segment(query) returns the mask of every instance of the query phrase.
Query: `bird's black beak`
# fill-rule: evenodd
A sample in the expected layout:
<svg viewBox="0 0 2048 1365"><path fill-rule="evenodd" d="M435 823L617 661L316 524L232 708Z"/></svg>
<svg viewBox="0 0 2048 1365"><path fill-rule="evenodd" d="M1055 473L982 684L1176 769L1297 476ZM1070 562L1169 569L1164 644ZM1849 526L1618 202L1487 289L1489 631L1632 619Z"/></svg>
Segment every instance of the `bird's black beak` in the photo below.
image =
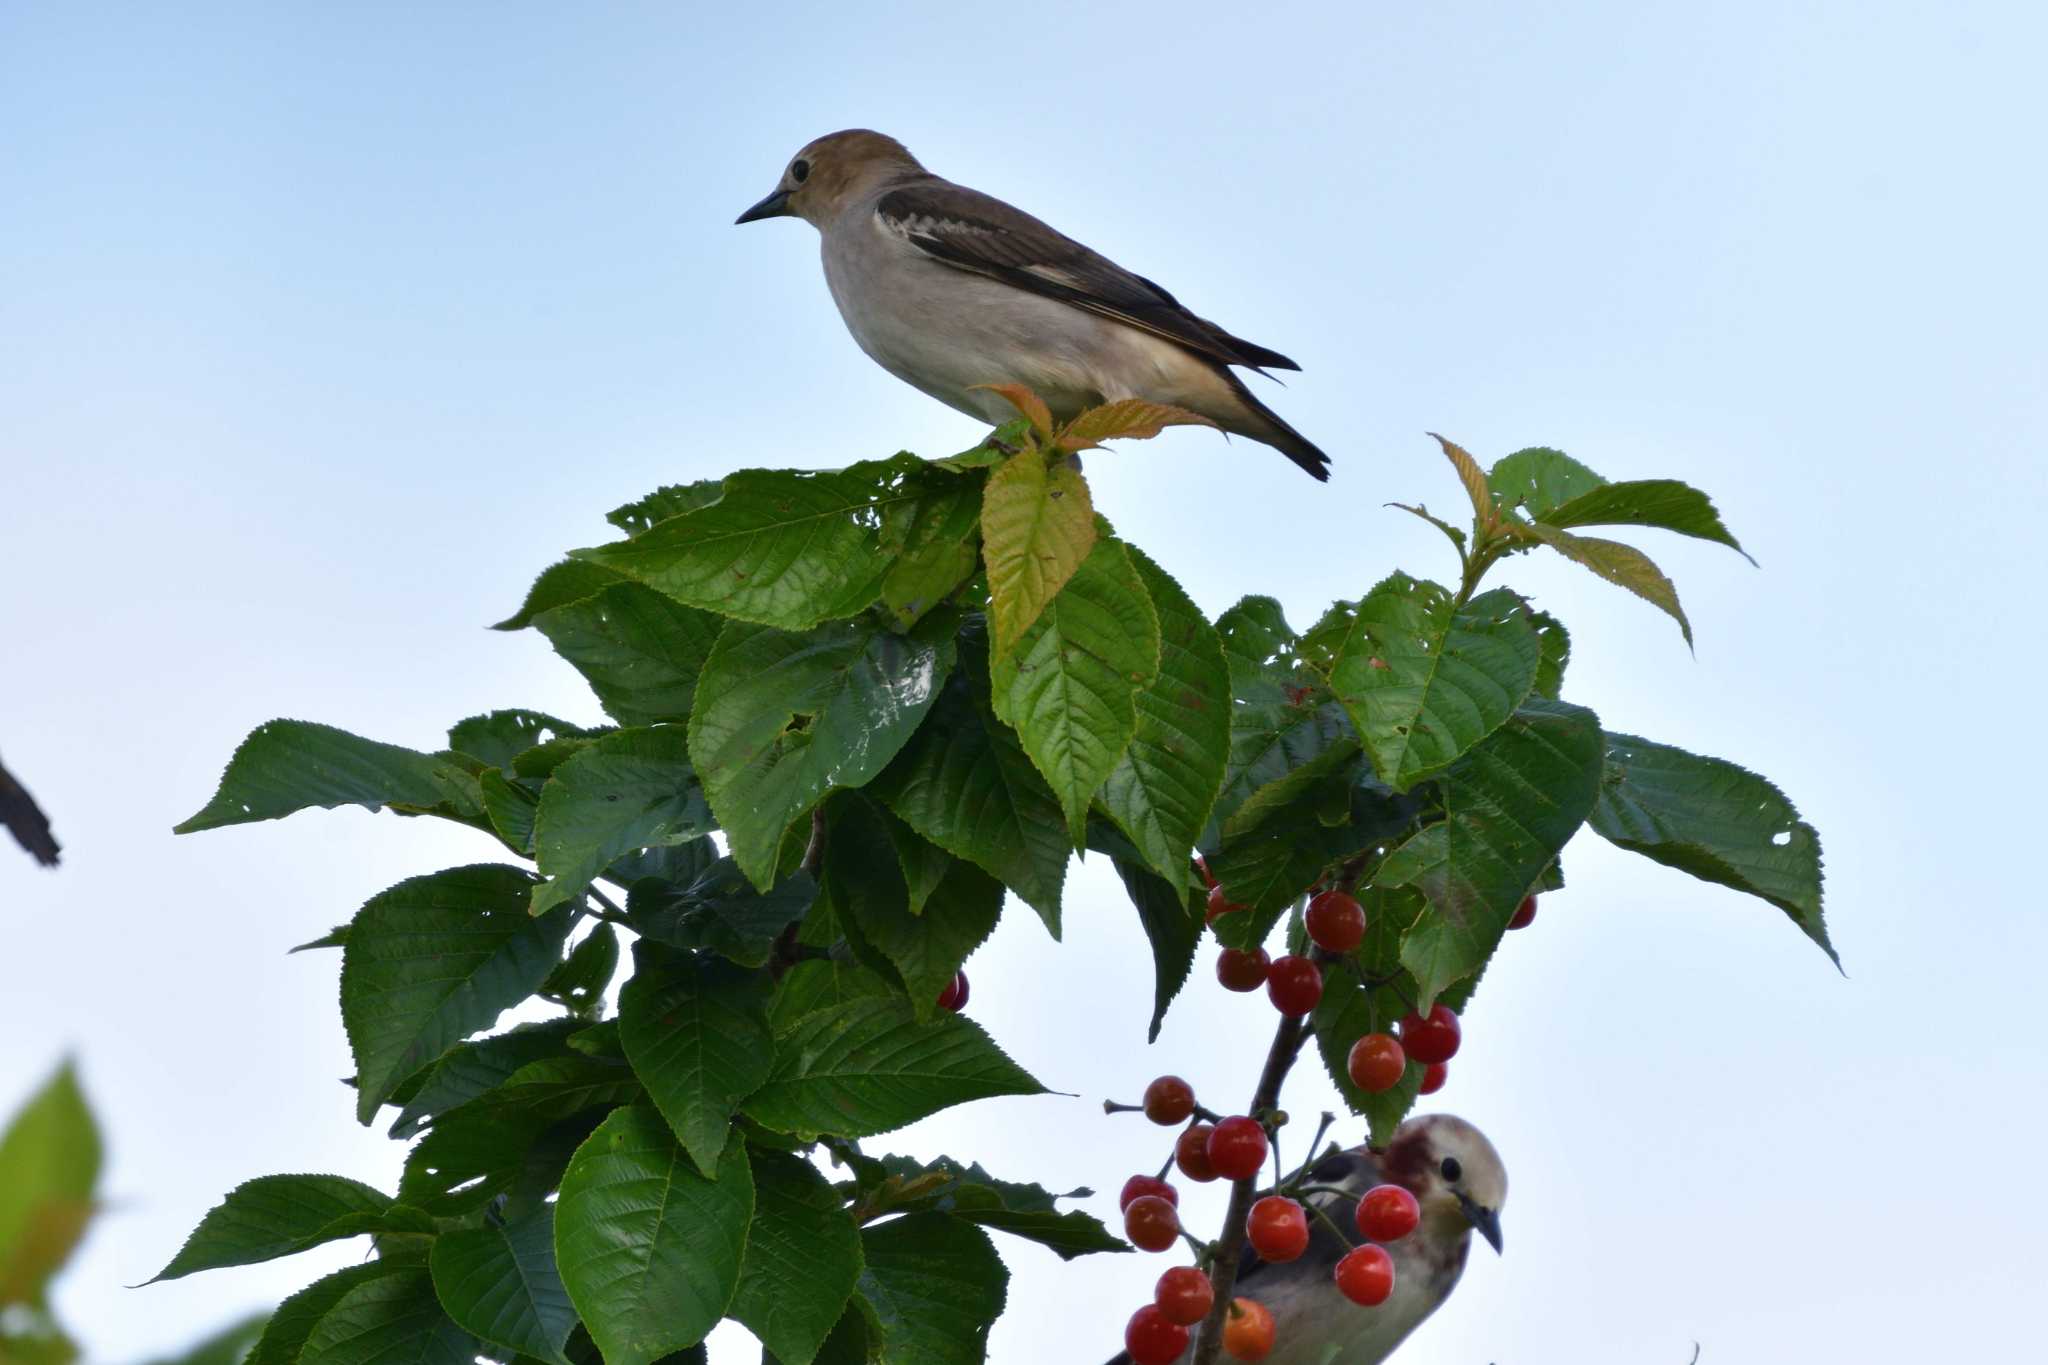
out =
<svg viewBox="0 0 2048 1365"><path fill-rule="evenodd" d="M1479 1232L1498 1254L1503 1251L1503 1240L1497 1211L1483 1207L1461 1192L1458 1196L1462 1212L1473 1228Z"/></svg>
<svg viewBox="0 0 2048 1365"><path fill-rule="evenodd" d="M779 187L742 213L735 221L736 225L789 214L788 201L791 192Z"/></svg>

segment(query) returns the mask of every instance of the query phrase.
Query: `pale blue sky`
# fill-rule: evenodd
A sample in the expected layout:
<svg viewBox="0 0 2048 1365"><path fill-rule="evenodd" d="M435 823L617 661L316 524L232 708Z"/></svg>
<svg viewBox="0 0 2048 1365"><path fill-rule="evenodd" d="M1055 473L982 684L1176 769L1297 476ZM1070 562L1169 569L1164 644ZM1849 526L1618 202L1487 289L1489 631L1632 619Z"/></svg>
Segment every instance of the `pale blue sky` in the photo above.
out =
<svg viewBox="0 0 2048 1365"><path fill-rule="evenodd" d="M1843 979L1771 909L1585 841L1567 855L1572 886L1511 942L1467 1016L1466 1049L1441 1100L1491 1132L1512 1171L1505 1259L1481 1252L1455 1300L1400 1358L1421 1365L1706 1361L2008 1359L2037 1341L2038 1138L2048 1110L2037 1027L2041 626L2033 609L2044 501L2043 7L2031 3L1135 4L1109 7L0 4L0 752L48 804L68 849L55 875L0 847L0 1108L73 1050L110 1130L112 1206L59 1295L101 1361L136 1359L300 1286L354 1249L132 1291L231 1184L273 1170L336 1170L388 1185L402 1149L351 1122L332 955L282 956L403 875L494 855L475 835L351 811L173 840L249 727L288 714L430 748L450 720L503 704L595 720L595 704L538 638L485 632L560 549L605 538L601 512L664 481L968 445L977 428L873 368L842 333L801 223L730 226L807 138L851 124L895 133L937 171L1012 199L1305 367L1272 401L1336 460L1325 488L1262 448L1189 431L1089 459L1098 505L1215 611L1246 590L1276 592L1300 622L1393 569L1448 571L1435 535L1382 503L1459 501L1427 429L1486 455L1554 443L1612 477L1682 476L1711 491L1762 568L1713 547L1645 538L1685 595L1699 654L1653 611L1568 568L1516 562L1504 578L1568 620L1577 644L1568 690L1611 724L1736 760L1774 777L1822 830ZM1105 868L1073 881L1064 947L1018 913L972 964L975 1014L1064 1099L997 1102L952 1112L878 1146L978 1156L1001 1175L1105 1191L1158 1160L1157 1131L1095 1108L1170 1069L1223 1096L1248 1092L1271 1014L1201 983L1148 1052L1143 939ZM1059 1262L1019 1244L997 1365L1106 1358L1162 1258ZM1309 1066L1290 1107L1312 1113L1330 1092ZM714 1337L714 1365L752 1365L748 1340Z"/></svg>

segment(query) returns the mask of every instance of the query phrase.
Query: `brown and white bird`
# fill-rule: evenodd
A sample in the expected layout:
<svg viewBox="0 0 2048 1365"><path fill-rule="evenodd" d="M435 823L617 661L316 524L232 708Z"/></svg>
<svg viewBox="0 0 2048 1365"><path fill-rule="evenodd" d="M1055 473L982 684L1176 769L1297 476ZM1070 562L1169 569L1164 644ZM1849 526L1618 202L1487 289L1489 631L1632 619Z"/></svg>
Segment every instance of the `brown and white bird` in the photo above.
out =
<svg viewBox="0 0 2048 1365"><path fill-rule="evenodd" d="M1377 1307L1362 1307L1349 1300L1334 1286L1334 1267L1347 1249L1320 1219L1311 1217L1311 1243L1302 1257L1283 1264L1265 1263L1247 1248L1234 1295L1259 1301L1275 1318L1274 1347L1265 1365L1377 1365L1449 1298L1461 1277L1475 1229L1498 1251L1502 1248L1499 1214L1506 1195L1506 1172L1492 1143L1470 1123L1447 1114L1408 1119L1383 1151L1359 1147L1325 1156L1311 1171L1311 1184L1341 1187L1344 1193L1308 1196L1348 1235L1354 1230L1357 1199L1377 1184L1398 1183L1417 1198L1422 1218L1417 1230L1387 1246L1396 1270L1392 1295ZM1130 1365L1128 1354L1119 1354L1108 1365Z"/></svg>
<svg viewBox="0 0 2048 1365"><path fill-rule="evenodd" d="M799 216L819 229L827 284L848 328L865 353L891 373L954 408L995 424L1011 419L1016 412L987 385L1021 384L1037 392L1061 420L1104 402L1139 398L1191 410L1233 433L1270 445L1319 480L1328 479L1329 457L1251 394L1232 368L1299 370L1288 357L1235 336L1184 308L1170 293L1003 201L932 175L895 139L869 130L847 130L816 139L791 158L774 190L737 218L740 224L778 216Z"/></svg>

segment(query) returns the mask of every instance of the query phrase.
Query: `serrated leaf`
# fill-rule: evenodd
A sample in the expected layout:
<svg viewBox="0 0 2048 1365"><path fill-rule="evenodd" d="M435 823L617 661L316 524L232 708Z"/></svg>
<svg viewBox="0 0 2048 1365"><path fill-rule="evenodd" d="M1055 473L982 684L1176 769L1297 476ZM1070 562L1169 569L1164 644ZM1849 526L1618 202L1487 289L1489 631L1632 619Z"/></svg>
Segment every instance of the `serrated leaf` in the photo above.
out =
<svg viewBox="0 0 2048 1365"><path fill-rule="evenodd" d="M974 572L978 560L982 488L980 479L955 477L939 478L935 471L921 475L918 481L924 492L913 501L892 506L885 515L879 538L880 551L892 561L879 592L897 630L907 630L949 597Z"/></svg>
<svg viewBox="0 0 2048 1365"><path fill-rule="evenodd" d="M587 934L550 973L537 992L541 997L559 1004L580 1015L594 1014L602 1008L604 996L618 965L620 952L616 931L610 923L600 923Z"/></svg>
<svg viewBox="0 0 2048 1365"><path fill-rule="evenodd" d="M1570 658L1571 643L1569 634L1562 622L1547 612L1532 611L1529 620L1536 631L1542 650L1532 694L1553 700L1560 699L1564 675Z"/></svg>
<svg viewBox="0 0 2048 1365"><path fill-rule="evenodd" d="M622 573L687 604L737 619L797 631L856 614L875 601L890 563L878 550L877 527L890 506L918 495L904 484L914 460L869 461L831 472L744 470L726 477L719 500L658 522L629 540L574 552L575 557Z"/></svg>
<svg viewBox="0 0 2048 1365"><path fill-rule="evenodd" d="M1503 509L1519 506L1533 519L1544 520L1556 506L1605 485L1605 479L1577 461L1554 449L1534 447L1514 452L1494 464L1488 479L1497 505Z"/></svg>
<svg viewBox="0 0 2048 1365"><path fill-rule="evenodd" d="M43 1305L45 1286L67 1262L95 1208L94 1193L102 1163L102 1138L68 1060L14 1114L0 1138L0 1304Z"/></svg>
<svg viewBox="0 0 2048 1365"><path fill-rule="evenodd" d="M402 882L368 901L352 921L341 973L342 1012L357 1067L357 1115L366 1125L399 1085L463 1039L494 1024L501 1012L534 994L558 960L572 920L566 909L534 919L525 912L534 877L520 868L489 864L450 869Z"/></svg>
<svg viewBox="0 0 2048 1365"><path fill-rule="evenodd" d="M1049 437L1053 432L1053 418L1044 400L1033 390L1022 384L999 383L971 385L972 389L985 390L995 393L1011 405L1038 435Z"/></svg>
<svg viewBox="0 0 2048 1365"><path fill-rule="evenodd" d="M1357 617L1332 669L1331 682L1383 782L1400 792L1443 770L1505 721L1534 688L1543 650L1525 601L1506 589L1492 590L1460 605L1446 588L1396 572L1376 586L1359 604Z"/></svg>
<svg viewBox="0 0 2048 1365"><path fill-rule="evenodd" d="M538 614L532 622L562 658L584 676L608 714L625 725L643 725L688 718L699 673L723 622L714 613L683 605L643 584L622 581L584 599Z"/></svg>
<svg viewBox="0 0 2048 1365"><path fill-rule="evenodd" d="M434 1287L445 1312L463 1329L493 1345L540 1360L570 1365L563 1350L578 1320L555 1265L553 1205L543 1205L523 1217L507 1222L445 1232L433 1244L429 1261Z"/></svg>
<svg viewBox="0 0 2048 1365"><path fill-rule="evenodd" d="M1218 426L1215 421L1201 414L1168 404L1136 399L1125 399L1100 405L1082 412L1060 430L1055 441L1059 448L1071 452L1093 448L1105 441L1116 439L1151 439L1171 426L1188 425Z"/></svg>
<svg viewBox="0 0 2048 1365"><path fill-rule="evenodd" d="M1045 1088L1010 1060L974 1021L951 1014L920 1023L906 1000L892 996L859 998L802 1016L778 1040L774 1069L769 1078L743 1105L743 1112L770 1129L806 1136L822 1134L860 1138L889 1131L959 1103L996 1096L1042 1094Z"/></svg>
<svg viewBox="0 0 2048 1365"><path fill-rule="evenodd" d="M1488 477L1472 456L1459 445L1435 433L1429 433L1437 441L1454 468L1467 494L1479 523L1490 523L1496 514Z"/></svg>
<svg viewBox="0 0 2048 1365"><path fill-rule="evenodd" d="M390 1197L360 1182L333 1175L276 1175L254 1179L237 1187L206 1215L171 1262L149 1282L171 1280L204 1270L258 1263L307 1250L322 1243L382 1230L394 1206Z"/></svg>
<svg viewBox="0 0 2048 1365"><path fill-rule="evenodd" d="M475 777L461 764L448 758L369 740L329 726L294 720L273 720L258 727L237 748L210 803L172 831L179 834L282 817L307 808L358 805L374 811L386 807L437 814L475 824L484 820Z"/></svg>
<svg viewBox="0 0 2048 1365"><path fill-rule="evenodd" d="M1006 1300L1008 1273L983 1230L942 1214L923 1212L862 1229L865 1263L858 1290L871 1309L882 1340L882 1360L891 1365L978 1365L985 1360L988 1332Z"/></svg>
<svg viewBox="0 0 2048 1365"><path fill-rule="evenodd" d="M531 910L537 915L580 898L591 882L618 858L639 849L686 843L712 831L715 822L690 761L684 727L663 726L616 731L575 753L555 768L541 794L535 825L536 862L550 880L533 890Z"/></svg>
<svg viewBox="0 0 2048 1365"><path fill-rule="evenodd" d="M1204 928L1205 890L1197 890L1185 871L1176 882L1161 878L1139 859L1136 847L1098 820L1090 826L1090 847L1108 854L1146 933L1153 957L1155 982L1153 1011L1148 1026L1147 1043L1156 1042L1167 1009L1187 980Z"/></svg>
<svg viewBox="0 0 2048 1365"><path fill-rule="evenodd" d="M843 795L831 806L821 886L844 933L858 945L879 956L902 984L917 1019L934 1017L937 998L968 956L989 937L1000 916L1004 887L977 866L950 858L937 895L924 914L913 914L885 812L863 798Z"/></svg>
<svg viewBox="0 0 2048 1365"><path fill-rule="evenodd" d="M1823 872L1819 836L1773 783L1736 765L1623 733L1606 735L1605 772L1589 824L1610 842L1706 880L1760 897L1781 909L1840 966L1823 921Z"/></svg>
<svg viewBox="0 0 2048 1365"><path fill-rule="evenodd" d="M1602 736L1592 712L1564 703L1534 700L1448 772L1438 786L1446 818L1419 831L1385 858L1376 880L1382 886L1413 885L1423 893L1430 905L1402 941L1401 960L1416 980L1419 1007L1425 1010L1448 985L1479 970L1493 951L1519 903L1591 811L1601 777Z"/></svg>
<svg viewBox="0 0 2048 1365"><path fill-rule="evenodd" d="M554 564L540 574L529 590L520 608L511 616L493 625L492 630L513 631L527 628L539 614L588 597L615 583L626 581L622 575L596 564L576 559L567 559Z"/></svg>
<svg viewBox="0 0 2048 1365"><path fill-rule="evenodd" d="M1584 491L1552 507L1540 520L1555 527L1625 524L1653 527L1725 545L1755 562L1726 528L1708 495L1677 480L1641 480L1609 483Z"/></svg>
<svg viewBox="0 0 2048 1365"><path fill-rule="evenodd" d="M864 966L836 957L798 962L784 975L770 1008L771 1027L778 1037L791 1032L806 1015L867 997L895 998L898 985Z"/></svg>
<svg viewBox="0 0 2048 1365"><path fill-rule="evenodd" d="M932 467L938 470L956 473L990 468L1012 457L1020 447L1029 444L1034 434L1029 419L1019 416L995 428L978 445L956 455L930 461Z"/></svg>
<svg viewBox="0 0 2048 1365"><path fill-rule="evenodd" d="M501 1034L459 1044L447 1051L427 1073L387 1132L394 1139L410 1139L430 1120L489 1091L532 1062L564 1055L569 1034L588 1026L584 1020L556 1019L523 1024Z"/></svg>
<svg viewBox="0 0 2048 1365"><path fill-rule="evenodd" d="M729 1144L712 1180L696 1173L663 1118L650 1106L629 1106L615 1111L578 1149L564 1174L556 1210L556 1258L561 1278L582 1320L609 1365L647 1365L670 1352L696 1345L723 1317L737 1286L755 1195L744 1145Z"/></svg>
<svg viewBox="0 0 2048 1365"><path fill-rule="evenodd" d="M645 1099L641 1082L624 1062L570 1054L530 1062L494 1089L441 1115L409 1154L400 1183L400 1198L445 1218L465 1214L529 1183L550 1191L573 1150L611 1108Z"/></svg>
<svg viewBox="0 0 2048 1365"><path fill-rule="evenodd" d="M1623 587L1671 616L1679 625L1689 647L1693 644L1691 629L1672 583L1647 555L1631 546L1610 540L1574 535L1539 522L1526 529L1543 543L1610 582Z"/></svg>
<svg viewBox="0 0 2048 1365"><path fill-rule="evenodd" d="M1121 543L1104 537L1009 652L992 655L991 694L995 715L1011 727L1061 803L1072 844L1084 843L1086 815L1095 792L1116 768L1137 729L1137 694L1157 676L1161 652L1159 623L1144 584Z"/></svg>
<svg viewBox="0 0 2048 1365"><path fill-rule="evenodd" d="M918 834L948 852L982 867L1018 894L1058 937L1061 889L1071 848L1060 803L1023 749L1015 733L995 718L990 705L987 658L979 631L962 634L959 664L926 720L896 760L869 788Z"/></svg>
<svg viewBox="0 0 2048 1365"><path fill-rule="evenodd" d="M515 708L497 710L464 719L450 728L448 735L450 749L470 756L488 765L499 768L509 767L519 754L556 738L586 736L592 732L541 712Z"/></svg>
<svg viewBox="0 0 2048 1365"><path fill-rule="evenodd" d="M311 1329L298 1358L302 1365L470 1365L476 1351L476 1341L449 1318L438 1301L431 1278L423 1269L376 1277L350 1287Z"/></svg>
<svg viewBox="0 0 2048 1365"><path fill-rule="evenodd" d="M1039 1185L998 1180L976 1163L964 1167L946 1156L927 1163L909 1157L883 1156L876 1164L887 1177L878 1188L863 1191L856 1211L866 1223L889 1213L937 1212L1041 1244L1066 1261L1094 1252L1125 1253L1134 1248L1110 1233L1099 1220L1078 1210L1059 1211L1056 1196Z"/></svg>
<svg viewBox="0 0 2048 1365"><path fill-rule="evenodd" d="M756 892L730 858L718 860L685 887L665 880L635 882L629 896L627 914L635 932L678 948L708 948L743 966L760 967L768 963L775 938L807 913L817 894L817 886L808 874L800 871L782 879L767 893Z"/></svg>
<svg viewBox="0 0 2048 1365"><path fill-rule="evenodd" d="M1161 646L1158 673L1136 696L1136 729L1130 744L1103 785L1100 795L1104 808L1153 869L1168 882L1184 881L1189 860L1221 788L1230 756L1231 695L1229 674L1220 637L1179 585L1134 547L1126 547L1159 620Z"/></svg>
<svg viewBox="0 0 2048 1365"><path fill-rule="evenodd" d="M772 885L785 830L833 789L867 784L903 748L927 713L953 666L952 621L934 617L902 636L871 620L829 623L801 635L735 621L723 630L700 679L698 703L689 723L689 749L735 860L758 888Z"/></svg>
<svg viewBox="0 0 2048 1365"><path fill-rule="evenodd" d="M683 485L666 485L639 499L606 513L606 521L631 535L637 535L670 518L698 510L717 502L724 493L724 480L710 479Z"/></svg>
<svg viewBox="0 0 2048 1365"><path fill-rule="evenodd" d="M1021 451L991 472L985 486L982 514L983 551L990 593L989 618L995 659L1009 652L1088 557L1098 535L1090 491L1079 470L1065 459L1051 461L1036 446Z"/></svg>
<svg viewBox="0 0 2048 1365"><path fill-rule="evenodd" d="M245 1365L297 1365L307 1340L321 1319L353 1289L372 1280L395 1275L415 1275L417 1267L388 1259L374 1259L335 1271L283 1300L269 1318Z"/></svg>
<svg viewBox="0 0 2048 1365"><path fill-rule="evenodd" d="M792 1155L757 1151L750 1153L756 1200L737 1289L729 1313L749 1329L781 1365L810 1365L832 1334L852 1294L864 1264L859 1230L847 1213L840 1195L810 1163Z"/></svg>
<svg viewBox="0 0 2048 1365"><path fill-rule="evenodd" d="M634 948L635 971L620 996L620 1029L627 1056L657 1106L700 1171L711 1176L724 1150L737 1105L770 1075L775 1044L765 1015L770 982L763 972L742 969L713 956L675 951L643 941Z"/></svg>

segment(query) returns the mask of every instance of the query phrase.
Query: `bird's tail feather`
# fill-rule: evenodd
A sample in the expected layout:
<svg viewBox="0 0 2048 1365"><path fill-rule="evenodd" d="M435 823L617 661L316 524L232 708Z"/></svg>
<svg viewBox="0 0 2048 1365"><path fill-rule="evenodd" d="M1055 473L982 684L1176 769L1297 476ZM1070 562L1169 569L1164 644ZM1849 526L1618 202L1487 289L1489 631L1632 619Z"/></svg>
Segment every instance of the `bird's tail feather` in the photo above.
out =
<svg viewBox="0 0 2048 1365"><path fill-rule="evenodd" d="M1235 429L1225 422L1225 427L1275 448L1319 482L1329 480L1331 460L1325 453L1254 396L1237 375L1228 369L1219 367L1219 371L1251 419Z"/></svg>

